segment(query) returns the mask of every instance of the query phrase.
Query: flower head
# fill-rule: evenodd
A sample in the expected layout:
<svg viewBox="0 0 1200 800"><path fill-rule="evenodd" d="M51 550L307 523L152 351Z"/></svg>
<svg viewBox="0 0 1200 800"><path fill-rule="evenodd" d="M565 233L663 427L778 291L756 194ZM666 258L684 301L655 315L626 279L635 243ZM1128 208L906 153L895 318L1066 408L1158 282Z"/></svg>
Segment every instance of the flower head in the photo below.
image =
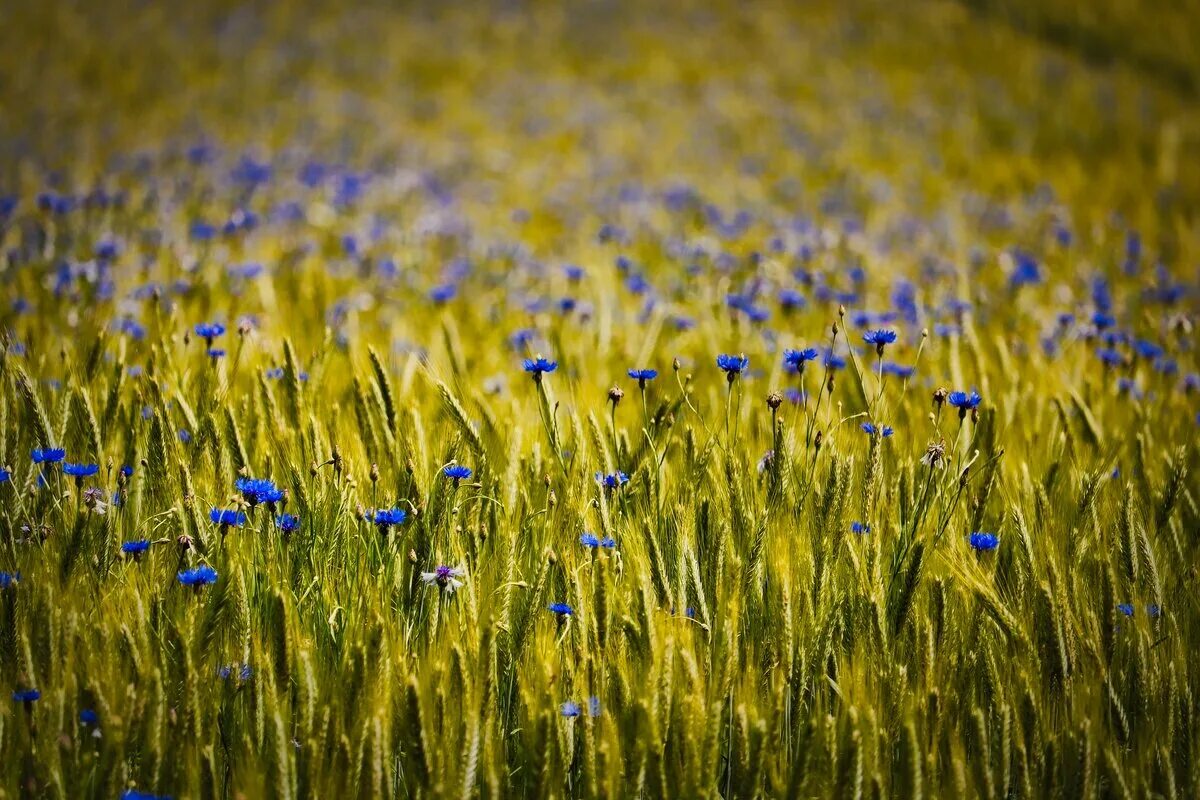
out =
<svg viewBox="0 0 1200 800"><path fill-rule="evenodd" d="M0 571L0 590L5 590L20 582L21 576L20 572L11 573Z"/></svg>
<svg viewBox="0 0 1200 800"><path fill-rule="evenodd" d="M638 381L639 387L644 389L647 382L657 377L657 370L653 369L628 369L627 373L629 377Z"/></svg>
<svg viewBox="0 0 1200 800"><path fill-rule="evenodd" d="M594 534L586 531L580 535L580 542L582 546L594 550L599 548L612 549L616 547L616 541L611 537L599 538Z"/></svg>
<svg viewBox="0 0 1200 800"><path fill-rule="evenodd" d="M574 615L573 614L573 610L571 606L564 602L557 602L549 605L547 609L557 615L560 619Z"/></svg>
<svg viewBox="0 0 1200 800"><path fill-rule="evenodd" d="M284 500L284 492L271 481L265 479L239 478L235 482L235 487L243 496L252 508L261 503L276 503Z"/></svg>
<svg viewBox="0 0 1200 800"><path fill-rule="evenodd" d="M194 568L182 571L177 574L177 578L181 585L194 587L198 591L205 585L215 583L219 574L210 566L202 564Z"/></svg>
<svg viewBox="0 0 1200 800"><path fill-rule="evenodd" d="M452 480L456 486L462 480L470 478L473 473L470 468L462 465L451 464L443 468L443 472L444 476Z"/></svg>
<svg viewBox="0 0 1200 800"><path fill-rule="evenodd" d="M285 513L276 516L276 523L280 530L285 533L290 533L296 531L300 525L300 520L298 516Z"/></svg>
<svg viewBox="0 0 1200 800"><path fill-rule="evenodd" d="M29 704L40 699L41 695L40 691L35 688L28 688L14 691L12 695L14 701Z"/></svg>
<svg viewBox="0 0 1200 800"><path fill-rule="evenodd" d="M969 393L961 391L954 391L949 394L947 399L950 405L962 409L975 409L980 403L982 399L979 394L973 391Z"/></svg>
<svg viewBox="0 0 1200 800"><path fill-rule="evenodd" d="M205 340L207 347L211 348L212 341L225 333L226 329L224 325L219 323L197 323L194 328L196 335Z"/></svg>
<svg viewBox="0 0 1200 800"><path fill-rule="evenodd" d="M737 355L722 354L717 356L716 361L718 367L726 373L728 382L732 383L742 372L748 368L749 362L749 358L743 354Z"/></svg>
<svg viewBox="0 0 1200 800"><path fill-rule="evenodd" d="M372 521L381 531L386 532L390 527L402 525L407 520L407 512L399 508L375 510Z"/></svg>
<svg viewBox="0 0 1200 800"><path fill-rule="evenodd" d="M150 541L143 539L141 540L133 540L122 543L121 548L122 553L137 558L148 550L150 546Z"/></svg>
<svg viewBox="0 0 1200 800"><path fill-rule="evenodd" d="M980 395L974 391L969 392L955 391L948 395L947 400L950 405L959 409L959 419L961 420L965 418L968 411L975 412L981 401ZM971 420L975 421L978 418L973 415Z"/></svg>
<svg viewBox="0 0 1200 800"><path fill-rule="evenodd" d="M210 511L210 521L224 528L233 527L241 527L246 521L246 513L233 509L224 509L212 508Z"/></svg>
<svg viewBox="0 0 1200 800"><path fill-rule="evenodd" d="M1127 603L1120 603L1115 608L1123 615L1127 617L1132 617L1134 614L1134 605Z"/></svg>
<svg viewBox="0 0 1200 800"><path fill-rule="evenodd" d="M64 474L81 479L87 477L97 474L99 470L98 464L70 463L64 463L63 468Z"/></svg>
<svg viewBox="0 0 1200 800"><path fill-rule="evenodd" d="M869 330L862 336L866 343L875 345L878 356L882 356L885 346L896 341L897 335L895 331L884 329Z"/></svg>
<svg viewBox="0 0 1200 800"><path fill-rule="evenodd" d="M595 472L595 480L604 488L608 490L613 490L628 482L629 477L625 472L618 471L610 474L606 474L602 472Z"/></svg>
<svg viewBox="0 0 1200 800"><path fill-rule="evenodd" d="M55 463L63 461L65 457L65 450L61 448L36 448L31 451L31 458L34 463Z"/></svg>
<svg viewBox="0 0 1200 800"><path fill-rule="evenodd" d="M439 565L434 571L421 573L421 580L427 585L436 585L444 589L451 594L463 585L461 578L465 577L467 571L461 567L452 567L445 565Z"/></svg>
<svg viewBox="0 0 1200 800"><path fill-rule="evenodd" d="M812 348L806 348L804 349L785 349L784 352L783 362L784 366L795 370L799 372L803 371L806 362L817 359L819 355L818 349Z"/></svg>
<svg viewBox="0 0 1200 800"><path fill-rule="evenodd" d="M969 541L971 547L977 551L984 552L994 550L999 546L999 536L993 533L979 532L974 532L970 534Z"/></svg>
<svg viewBox="0 0 1200 800"><path fill-rule="evenodd" d="M851 522L851 531L857 534L866 534L870 532L871 529L870 524L858 521Z"/></svg>
<svg viewBox="0 0 1200 800"><path fill-rule="evenodd" d="M556 370L558 365L556 361L549 360L539 355L535 358L531 359L525 359L523 362L523 370L530 374L535 382L540 382L542 375Z"/></svg>

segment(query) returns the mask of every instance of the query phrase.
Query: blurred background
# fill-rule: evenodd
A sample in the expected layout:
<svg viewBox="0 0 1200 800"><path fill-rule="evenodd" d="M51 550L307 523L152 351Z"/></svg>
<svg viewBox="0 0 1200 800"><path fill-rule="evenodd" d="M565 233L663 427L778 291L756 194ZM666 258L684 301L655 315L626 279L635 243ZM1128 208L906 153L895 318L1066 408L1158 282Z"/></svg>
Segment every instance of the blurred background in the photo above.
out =
<svg viewBox="0 0 1200 800"><path fill-rule="evenodd" d="M766 163L778 179L803 172L860 185L866 174L906 182L915 198L935 203L941 186L971 186L986 193L1024 192L1050 179L1061 196L1100 194L1114 210L1135 216L1141 206L1193 210L1200 187L1199 151L1200 19L1195 0L965 0L961 2L638 2L524 3L88 2L5 3L0 42L0 189L36 188L49 169L59 182L86 185L112 169L114 157L210 142L263 154L301 147L359 163L415 163L443 174L501 178L516 164L521 192L550 191L557 181L621 173L634 180L703 180L734 191Z"/></svg>

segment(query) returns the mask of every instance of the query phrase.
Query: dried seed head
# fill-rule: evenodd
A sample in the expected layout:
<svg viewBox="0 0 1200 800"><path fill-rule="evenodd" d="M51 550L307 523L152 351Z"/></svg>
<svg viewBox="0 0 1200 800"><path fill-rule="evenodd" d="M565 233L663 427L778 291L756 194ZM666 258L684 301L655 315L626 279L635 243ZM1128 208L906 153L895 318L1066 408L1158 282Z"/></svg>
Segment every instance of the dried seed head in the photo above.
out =
<svg viewBox="0 0 1200 800"><path fill-rule="evenodd" d="M678 372L681 367L681 363L678 357L674 357L672 363L673 371Z"/></svg>
<svg viewBox="0 0 1200 800"><path fill-rule="evenodd" d="M614 386L608 390L608 400L612 403L614 407L618 404L624 396L624 392L618 387Z"/></svg>
<svg viewBox="0 0 1200 800"><path fill-rule="evenodd" d="M932 396L935 407L941 407L948 397L949 391L943 387L939 387L934 391Z"/></svg>
<svg viewBox="0 0 1200 800"><path fill-rule="evenodd" d="M766 396L766 403L769 409L773 411L777 410L782 405L783 399L782 395L777 392L772 392Z"/></svg>
<svg viewBox="0 0 1200 800"><path fill-rule="evenodd" d="M814 445L815 449L819 450L822 443L823 435L821 431L817 431L814 440Z"/></svg>
<svg viewBox="0 0 1200 800"><path fill-rule="evenodd" d="M377 463L371 463L370 470L369 474L370 480L373 484L377 482L379 478L379 471Z"/></svg>
<svg viewBox="0 0 1200 800"><path fill-rule="evenodd" d="M185 552L191 549L193 545L193 540L190 536L183 534L178 537L176 541L178 547L181 552Z"/></svg>

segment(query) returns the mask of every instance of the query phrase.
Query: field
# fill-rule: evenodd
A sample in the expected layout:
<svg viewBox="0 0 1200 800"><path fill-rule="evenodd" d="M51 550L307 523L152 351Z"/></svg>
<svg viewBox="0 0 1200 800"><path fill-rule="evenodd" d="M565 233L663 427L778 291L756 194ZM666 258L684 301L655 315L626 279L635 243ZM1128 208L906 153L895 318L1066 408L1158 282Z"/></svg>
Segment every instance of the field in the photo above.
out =
<svg viewBox="0 0 1200 800"><path fill-rule="evenodd" d="M1200 506L1200 158L1200 17L1179 1L1135 13L1136 3L931 2L490 4L56 2L0 5L0 688L0 798L395 798L1200 797Z"/></svg>

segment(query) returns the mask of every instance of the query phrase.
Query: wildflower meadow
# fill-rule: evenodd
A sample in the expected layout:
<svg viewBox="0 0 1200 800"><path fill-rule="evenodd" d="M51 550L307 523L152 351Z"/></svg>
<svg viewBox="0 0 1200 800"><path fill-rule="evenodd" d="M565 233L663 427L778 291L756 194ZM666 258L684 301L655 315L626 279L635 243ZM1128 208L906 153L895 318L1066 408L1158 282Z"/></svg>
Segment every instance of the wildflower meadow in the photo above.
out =
<svg viewBox="0 0 1200 800"><path fill-rule="evenodd" d="M0 798L1200 798L1200 483L1200 103L1200 23L1176 1L1133 15L1127 3L990 1L838 2L152 3L0 3L0 714Z"/></svg>

